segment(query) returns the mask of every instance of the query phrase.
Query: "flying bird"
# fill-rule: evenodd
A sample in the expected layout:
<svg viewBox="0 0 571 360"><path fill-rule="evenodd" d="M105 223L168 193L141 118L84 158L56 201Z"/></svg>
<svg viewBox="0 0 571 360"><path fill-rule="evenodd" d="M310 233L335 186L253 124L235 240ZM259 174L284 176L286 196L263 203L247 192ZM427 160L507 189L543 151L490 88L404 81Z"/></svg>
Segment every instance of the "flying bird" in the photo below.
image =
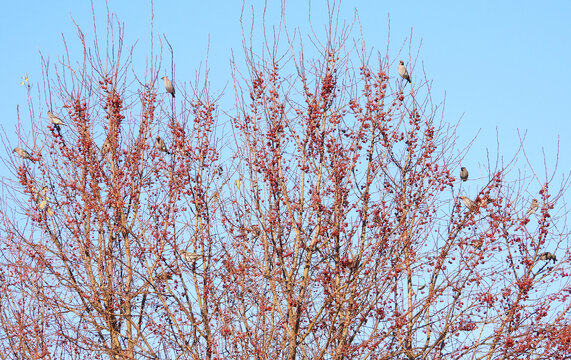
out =
<svg viewBox="0 0 571 360"><path fill-rule="evenodd" d="M157 135L155 144L156 146L159 150L168 154L170 154L170 153L163 139L159 136L158 137Z"/></svg>
<svg viewBox="0 0 571 360"><path fill-rule="evenodd" d="M460 177L462 181L467 181L469 174L466 168L461 166Z"/></svg>
<svg viewBox="0 0 571 360"><path fill-rule="evenodd" d="M30 153L23 149L18 147L17 147L13 149L13 153L14 152L22 158L22 159L34 161L34 160L30 154Z"/></svg>
<svg viewBox="0 0 571 360"><path fill-rule="evenodd" d="M528 217L533 214L537 211L539 207L539 203L537 199L534 198L527 212L526 216Z"/></svg>
<svg viewBox="0 0 571 360"><path fill-rule="evenodd" d="M404 62L401 60L398 66L398 72L401 77L411 83L411 80L408 72L405 66L404 67Z"/></svg>
<svg viewBox="0 0 571 360"><path fill-rule="evenodd" d="M59 126L64 125L64 123L61 119L50 111L48 111L47 115L52 124Z"/></svg>
<svg viewBox="0 0 571 360"><path fill-rule="evenodd" d="M547 261L553 260L554 264L557 260L557 259L555 255L549 252L545 252L541 254L538 259L540 260Z"/></svg>
<svg viewBox="0 0 571 360"><path fill-rule="evenodd" d="M162 79L163 79L165 88L167 92L171 94L174 99L175 96L175 90L173 85L171 81L165 76L163 76Z"/></svg>

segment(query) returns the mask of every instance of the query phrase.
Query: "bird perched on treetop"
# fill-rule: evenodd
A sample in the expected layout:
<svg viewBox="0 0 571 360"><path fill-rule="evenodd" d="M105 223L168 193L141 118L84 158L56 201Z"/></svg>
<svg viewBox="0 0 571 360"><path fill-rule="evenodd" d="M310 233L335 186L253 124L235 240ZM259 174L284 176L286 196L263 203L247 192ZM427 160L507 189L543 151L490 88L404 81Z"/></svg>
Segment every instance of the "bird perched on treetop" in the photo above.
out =
<svg viewBox="0 0 571 360"><path fill-rule="evenodd" d="M156 146L159 150L168 154L170 154L170 153L163 139L159 136L158 137L157 135L155 144Z"/></svg>
<svg viewBox="0 0 571 360"><path fill-rule="evenodd" d="M528 217L533 214L537 211L539 207L539 203L537 199L534 198L527 212L526 216Z"/></svg>
<svg viewBox="0 0 571 360"><path fill-rule="evenodd" d="M162 79L163 79L165 88L167 92L171 94L174 99L175 95L175 89L171 81L165 76L163 76Z"/></svg>
<svg viewBox="0 0 571 360"><path fill-rule="evenodd" d="M13 149L13 153L14 152L22 158L22 159L34 161L34 160L30 154L25 150L21 148L17 147Z"/></svg>
<svg viewBox="0 0 571 360"><path fill-rule="evenodd" d="M553 260L554 264L557 260L557 259L555 255L549 252L545 252L541 254L538 259L541 260L546 261Z"/></svg>
<svg viewBox="0 0 571 360"><path fill-rule="evenodd" d="M55 125L61 126L59 125L64 125L64 122L57 116L50 111L49 110L47 114L49 119L49 120Z"/></svg>
<svg viewBox="0 0 571 360"><path fill-rule="evenodd" d="M462 181L467 181L469 174L466 168L461 166L460 177Z"/></svg>
<svg viewBox="0 0 571 360"><path fill-rule="evenodd" d="M408 72L405 66L404 67L404 62L401 60L398 66L398 72L401 77L411 83L411 80Z"/></svg>

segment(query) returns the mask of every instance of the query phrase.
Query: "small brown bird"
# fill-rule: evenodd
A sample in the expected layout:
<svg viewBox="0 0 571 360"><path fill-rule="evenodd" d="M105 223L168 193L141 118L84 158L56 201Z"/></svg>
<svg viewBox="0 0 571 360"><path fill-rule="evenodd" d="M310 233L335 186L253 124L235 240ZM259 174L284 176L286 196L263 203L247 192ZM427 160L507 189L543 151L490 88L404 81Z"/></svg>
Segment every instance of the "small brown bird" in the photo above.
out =
<svg viewBox="0 0 571 360"><path fill-rule="evenodd" d="M175 95L175 89L171 81L165 76L163 76L162 79L163 79L165 88L167 92L171 94L174 99Z"/></svg>
<svg viewBox="0 0 571 360"><path fill-rule="evenodd" d="M50 111L48 111L47 116L48 114L48 119L50 120L52 124L60 126L65 124L64 123L58 116L57 116Z"/></svg>
<svg viewBox="0 0 571 360"><path fill-rule="evenodd" d="M42 210L47 206L48 202L48 200L47 199L43 199L38 206L40 210Z"/></svg>
<svg viewBox="0 0 571 360"><path fill-rule="evenodd" d="M478 211L478 206L474 204L474 202L470 199L464 196L460 196L460 198L463 202L466 207L470 210L473 210Z"/></svg>
<svg viewBox="0 0 571 360"><path fill-rule="evenodd" d="M461 166L460 177L462 181L467 181L469 174L466 168Z"/></svg>
<svg viewBox="0 0 571 360"><path fill-rule="evenodd" d="M548 261L553 260L554 264L557 260L557 259L555 255L549 252L544 252L539 256L538 260Z"/></svg>
<svg viewBox="0 0 571 360"><path fill-rule="evenodd" d="M158 137L157 135L155 144L156 146L159 150L168 154L170 154L170 153L163 139L159 136Z"/></svg>
<svg viewBox="0 0 571 360"><path fill-rule="evenodd" d="M481 207L486 208L489 204L494 202L494 199L488 198L481 198L477 203L479 207Z"/></svg>
<svg viewBox="0 0 571 360"><path fill-rule="evenodd" d="M159 282L163 282L171 279L172 277L173 272L162 272L155 277L155 281Z"/></svg>
<svg viewBox="0 0 571 360"><path fill-rule="evenodd" d="M484 243L482 239L475 239L477 240L472 240L471 243L472 246L477 249L481 249L481 248L483 244Z"/></svg>
<svg viewBox="0 0 571 360"><path fill-rule="evenodd" d="M252 225L250 229L252 234L254 238L258 238L262 233L262 232L259 225Z"/></svg>
<svg viewBox="0 0 571 360"><path fill-rule="evenodd" d="M22 159L34 161L34 160L30 154L25 150L21 148L17 147L13 149L13 153L14 152L22 158Z"/></svg>
<svg viewBox="0 0 571 360"><path fill-rule="evenodd" d="M404 62L401 60L398 66L398 72L401 77L411 83L411 80L408 72L405 66L404 67Z"/></svg>
<svg viewBox="0 0 571 360"><path fill-rule="evenodd" d="M528 217L533 214L537 211L539 207L539 203L537 199L534 198L527 212L526 216Z"/></svg>
<svg viewBox="0 0 571 360"><path fill-rule="evenodd" d="M200 255L190 252L183 250L179 250L179 253L182 258L182 259L191 264L192 264L197 261L200 257Z"/></svg>
<svg viewBox="0 0 571 360"><path fill-rule="evenodd" d="M100 151L102 156L104 156L111 151L112 147L110 138L111 137L107 136L104 142L101 147L101 149Z"/></svg>

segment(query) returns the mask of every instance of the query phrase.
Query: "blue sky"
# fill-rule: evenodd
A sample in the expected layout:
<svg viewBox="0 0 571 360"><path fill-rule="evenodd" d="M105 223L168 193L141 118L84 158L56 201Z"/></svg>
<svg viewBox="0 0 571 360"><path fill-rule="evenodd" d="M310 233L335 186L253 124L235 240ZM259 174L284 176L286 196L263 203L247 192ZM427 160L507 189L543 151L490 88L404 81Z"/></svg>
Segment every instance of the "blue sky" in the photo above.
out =
<svg viewBox="0 0 571 360"><path fill-rule="evenodd" d="M433 98L438 102L446 97L445 121L453 123L462 118L458 131L460 148L478 134L477 140L463 163L471 169L471 177L479 177L479 165L485 163L486 148L494 160L497 152L496 133L501 137L500 155L508 162L519 145L518 129L521 134L527 132L525 147L531 163L544 178L543 148L549 171L553 170L558 147L560 159L557 180L571 169L571 144L565 140L570 132L571 115L568 109L571 97L571 1L551 1L549 7L536 1L485 1L469 2L447 1L357 1L344 1L341 7L341 20L351 22L357 10L367 46L384 52L387 45L388 18L390 13L391 50L394 57L413 29L412 43L413 51L421 45L416 68L411 71L413 76L424 67L428 78L433 80ZM0 79L2 83L0 102L3 112L2 125L9 137L16 125L16 105L26 115L26 88L20 85L21 78L27 73L36 90L41 78L40 52L53 62L64 53L62 33L70 40L76 38L72 16L87 34L92 30L92 15L89 1L33 1L6 2L0 15L0 41L5 54L0 59ZM204 62L207 47L210 43L210 75L214 89L222 89L229 79L231 51L241 56L240 1L171 1L154 1L154 31L158 34L165 34L175 49L175 59L178 81L192 81L196 70ZM126 44L138 40L138 48L143 55L149 40L150 1L109 1L109 7L125 25ZM300 27L307 31L307 1L286 1L286 16L289 28ZM312 19L315 29L322 29L327 19L324 1L312 1ZM96 1L96 21L103 30L106 13L103 1ZM246 2L247 11L262 12L263 0ZM269 24L280 19L275 7L267 12ZM146 58L135 57L141 67L145 65ZM165 55L164 64L171 60Z"/></svg>

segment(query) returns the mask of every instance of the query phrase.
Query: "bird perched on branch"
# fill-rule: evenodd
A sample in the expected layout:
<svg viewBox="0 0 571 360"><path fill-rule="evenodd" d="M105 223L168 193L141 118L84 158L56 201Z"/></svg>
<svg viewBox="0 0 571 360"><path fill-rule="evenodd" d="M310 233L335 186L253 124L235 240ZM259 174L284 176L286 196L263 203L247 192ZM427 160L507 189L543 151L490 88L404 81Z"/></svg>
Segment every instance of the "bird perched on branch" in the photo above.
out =
<svg viewBox="0 0 571 360"><path fill-rule="evenodd" d="M43 187L40 193L34 186L33 190L33 194L34 192L33 198L38 204L38 206L39 210L45 210L51 217L55 214L54 210L49 206L49 199L47 195L48 190L48 186L43 186Z"/></svg>
<svg viewBox="0 0 571 360"><path fill-rule="evenodd" d="M547 261L553 260L554 264L557 260L557 259L555 255L549 252L545 252L541 254L538 259L540 260Z"/></svg>
<svg viewBox="0 0 571 360"><path fill-rule="evenodd" d="M250 229L251 232L253 237L256 238L260 237L260 236L262 233L262 231L259 225L252 225Z"/></svg>
<svg viewBox="0 0 571 360"><path fill-rule="evenodd" d="M181 258L190 264L192 264L197 261L200 257L198 254L190 252L183 250L179 250L179 255L180 253Z"/></svg>
<svg viewBox="0 0 571 360"><path fill-rule="evenodd" d="M34 160L30 154L30 153L23 149L18 147L14 148L13 151L23 159L27 160L34 161Z"/></svg>
<svg viewBox="0 0 571 360"><path fill-rule="evenodd" d="M494 202L494 199L490 198L481 198L477 203L478 206L482 208L485 208L490 204Z"/></svg>
<svg viewBox="0 0 571 360"><path fill-rule="evenodd" d="M534 198L526 214L527 218L528 217L533 214L537 211L539 207L539 203L537 199Z"/></svg>
<svg viewBox="0 0 571 360"><path fill-rule="evenodd" d="M64 122L57 116L50 111L48 111L47 116L48 114L48 119L50 120L52 124L59 126L64 125Z"/></svg>
<svg viewBox="0 0 571 360"><path fill-rule="evenodd" d="M160 282L164 282L171 279L173 274L172 272L168 271L160 273L156 276L155 277L155 281Z"/></svg>
<svg viewBox="0 0 571 360"><path fill-rule="evenodd" d="M175 95L175 89L171 81L165 76L163 76L162 79L163 79L165 88L167 92L171 94L174 99Z"/></svg>
<svg viewBox="0 0 571 360"><path fill-rule="evenodd" d="M401 60L398 66L398 72L401 77L411 83L411 80L408 72L405 66L404 67L404 62Z"/></svg>
<svg viewBox="0 0 571 360"><path fill-rule="evenodd" d="M470 210L473 210L479 212L477 204L476 206L473 201L467 197L463 196L460 196L460 198L463 202L466 207Z"/></svg>
<svg viewBox="0 0 571 360"><path fill-rule="evenodd" d="M48 190L48 188L47 186L43 186L41 192L35 187L32 188L33 194L33 198L36 202L40 202L46 194Z"/></svg>
<svg viewBox="0 0 571 360"><path fill-rule="evenodd" d="M104 156L111 151L112 147L111 140L109 136L110 135L108 135L105 140L101 147L101 155Z"/></svg>
<svg viewBox="0 0 571 360"><path fill-rule="evenodd" d="M156 146L159 150L168 154L170 154L170 153L163 139L159 136L157 136L156 139L155 144Z"/></svg>
<svg viewBox="0 0 571 360"><path fill-rule="evenodd" d="M467 181L469 174L466 168L467 167L461 167L460 176L461 180L463 181Z"/></svg>

